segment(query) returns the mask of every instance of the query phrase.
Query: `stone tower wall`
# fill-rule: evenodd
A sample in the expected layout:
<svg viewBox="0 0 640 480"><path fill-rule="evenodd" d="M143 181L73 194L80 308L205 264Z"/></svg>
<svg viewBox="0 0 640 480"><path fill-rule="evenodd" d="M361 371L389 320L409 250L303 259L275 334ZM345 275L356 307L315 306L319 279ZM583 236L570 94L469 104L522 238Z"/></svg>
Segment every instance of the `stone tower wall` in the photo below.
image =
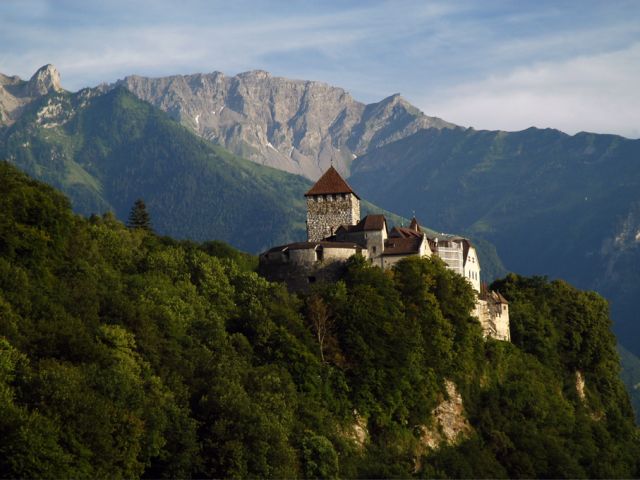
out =
<svg viewBox="0 0 640 480"><path fill-rule="evenodd" d="M330 194L328 195L316 195L307 197L307 231L308 241L319 241L332 234L339 225L355 225L360 219L360 206L359 199L352 194Z"/></svg>

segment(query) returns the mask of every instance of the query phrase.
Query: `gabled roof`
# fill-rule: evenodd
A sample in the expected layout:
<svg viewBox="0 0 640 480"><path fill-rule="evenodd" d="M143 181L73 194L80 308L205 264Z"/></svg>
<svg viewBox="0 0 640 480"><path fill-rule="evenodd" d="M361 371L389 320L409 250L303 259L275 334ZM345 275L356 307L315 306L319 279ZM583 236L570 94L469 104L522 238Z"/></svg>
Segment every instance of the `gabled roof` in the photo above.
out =
<svg viewBox="0 0 640 480"><path fill-rule="evenodd" d="M421 238L425 235L421 231L417 231L410 228L404 227L395 227L391 230L390 237L401 238Z"/></svg>
<svg viewBox="0 0 640 480"><path fill-rule="evenodd" d="M416 254L420 252L420 247L423 241L423 237L411 237L407 238L397 237L395 238L390 238L386 241L384 250L382 254L383 256Z"/></svg>
<svg viewBox="0 0 640 480"><path fill-rule="evenodd" d="M306 194L305 192L305 196L311 196L318 195L350 193L354 195L359 199L359 197L344 180L332 165L320 178Z"/></svg>
<svg viewBox="0 0 640 480"><path fill-rule="evenodd" d="M489 290L488 286L485 282L481 282L481 287L480 298L486 301L491 302L508 305L509 303L502 294L498 291Z"/></svg>
<svg viewBox="0 0 640 480"><path fill-rule="evenodd" d="M410 237L420 238L424 236L424 233L421 228L416 218L413 217L409 226L409 227L396 226L391 230L390 237L403 238L412 238Z"/></svg>
<svg viewBox="0 0 640 480"><path fill-rule="evenodd" d="M371 231L375 230L377 231L382 230L386 228L386 220L383 214L370 214L363 218L356 226L364 231Z"/></svg>
<svg viewBox="0 0 640 480"><path fill-rule="evenodd" d="M377 231L386 230L386 218L381 214L370 214L365 217L359 221L356 225L341 225L336 232L343 230L350 233L352 232L373 231Z"/></svg>

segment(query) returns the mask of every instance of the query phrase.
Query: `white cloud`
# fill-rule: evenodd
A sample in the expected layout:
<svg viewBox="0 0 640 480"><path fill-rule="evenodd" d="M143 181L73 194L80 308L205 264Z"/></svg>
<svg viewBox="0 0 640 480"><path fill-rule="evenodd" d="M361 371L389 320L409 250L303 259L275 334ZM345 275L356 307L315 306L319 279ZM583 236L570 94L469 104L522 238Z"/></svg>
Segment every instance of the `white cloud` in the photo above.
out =
<svg viewBox="0 0 640 480"><path fill-rule="evenodd" d="M640 34L640 9L633 2L612 8L598 2L576 5L555 2L531 5L489 0L485 2L401 0L363 2L335 0L296 2L181 0L112 1L96 3L80 0L27 0L0 2L0 72L28 77L41 65L52 62L61 72L63 86L72 90L135 74L154 76L219 71L229 74L260 68L282 76L324 81L348 90L359 100L372 103L398 91L429 113L463 125L514 130L532 125L557 127L566 131L593 130L639 136L637 80L639 67L637 41Z"/></svg>
<svg viewBox="0 0 640 480"><path fill-rule="evenodd" d="M640 90L637 83L640 78L640 42L617 52L578 57L565 61L540 63L526 68L517 68L504 76L491 76L480 82L463 83L425 97L418 103L427 113L439 116L458 124L486 129L520 130L531 126L557 128L571 134L582 131L618 134L632 138L640 138Z"/></svg>

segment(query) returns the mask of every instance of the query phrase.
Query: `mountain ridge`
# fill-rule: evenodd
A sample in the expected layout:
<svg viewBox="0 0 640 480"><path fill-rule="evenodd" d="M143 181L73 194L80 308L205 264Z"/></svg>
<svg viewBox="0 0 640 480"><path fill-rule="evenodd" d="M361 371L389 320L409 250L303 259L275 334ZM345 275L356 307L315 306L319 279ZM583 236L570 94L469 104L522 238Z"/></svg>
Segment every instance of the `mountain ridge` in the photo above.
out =
<svg viewBox="0 0 640 480"><path fill-rule="evenodd" d="M134 76L126 77L112 85L125 86L137 96L168 112L171 117L208 139L220 144L235 153L256 162L315 179L332 163L343 174L348 173L351 160L373 147L383 145L423 128L451 128L455 126L436 117L428 117L396 93L376 103L366 105L353 99L344 89L321 82L289 79L275 76L261 70L253 70L229 77L220 72L153 78Z"/></svg>
<svg viewBox="0 0 640 480"><path fill-rule="evenodd" d="M200 241L218 239L255 254L271 245L304 238L305 230L304 194L312 185L308 179L245 160L197 136L187 128L170 119L166 113L139 99L122 86L102 92L98 89L84 89L77 93L55 91L29 103L15 123L0 130L0 156L34 176L62 190L70 196L76 212L86 215L114 211L118 218L125 219L135 199L143 196L150 210L155 227L159 233ZM363 206L363 212L382 212L367 201ZM397 216L384 212L395 221L402 221Z"/></svg>

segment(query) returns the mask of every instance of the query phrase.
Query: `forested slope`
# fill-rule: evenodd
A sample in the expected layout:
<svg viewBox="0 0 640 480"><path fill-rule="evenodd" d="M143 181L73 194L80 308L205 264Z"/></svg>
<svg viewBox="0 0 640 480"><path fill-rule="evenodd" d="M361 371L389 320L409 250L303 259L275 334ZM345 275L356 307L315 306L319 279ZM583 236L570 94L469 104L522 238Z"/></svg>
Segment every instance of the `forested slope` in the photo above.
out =
<svg viewBox="0 0 640 480"><path fill-rule="evenodd" d="M623 345L636 355L640 355L640 325L636 300L640 292L640 271L637 267L640 260L640 140L584 132L571 136L556 130L531 128L518 132L488 131L458 128L454 129L428 129L370 152L354 161L349 182L359 193L382 207L407 215L413 208L424 223L437 230L457 232L488 241L495 245L507 270L566 279L580 288L596 290L611 302L615 331Z"/></svg>
<svg viewBox="0 0 640 480"><path fill-rule="evenodd" d="M482 340L479 323L470 315L474 294L467 283L436 260L405 260L392 272L383 272L354 257L349 263L342 282L321 287L308 298L291 297L282 286L266 282L249 270L250 259L219 244L197 245L126 228L109 215L87 219L72 214L67 198L2 162L0 166L0 476L28 478L245 477L637 477L640 450L629 402L618 376L619 366L605 301L596 294L578 291L565 283L512 275L494 285L511 301L514 344ZM427 444L426 433L438 431L437 407L451 398L449 385L454 385L464 403L460 414L469 427L448 443ZM584 388L576 388L577 375L584 380Z"/></svg>
<svg viewBox="0 0 640 480"><path fill-rule="evenodd" d="M178 238L202 241L216 238L232 244L237 248L255 253L277 244L302 240L305 235L305 215L304 194L312 184L307 179L253 163L212 144L170 119L168 115L120 87L105 93L87 88L77 93L55 92L33 101L15 124L0 130L0 159L8 160L33 176L62 190L70 197L74 210L87 216L112 210L119 219L126 219L130 207L136 199L143 197L154 219L154 227L158 232ZM373 205L365 202L362 212L382 212Z"/></svg>

